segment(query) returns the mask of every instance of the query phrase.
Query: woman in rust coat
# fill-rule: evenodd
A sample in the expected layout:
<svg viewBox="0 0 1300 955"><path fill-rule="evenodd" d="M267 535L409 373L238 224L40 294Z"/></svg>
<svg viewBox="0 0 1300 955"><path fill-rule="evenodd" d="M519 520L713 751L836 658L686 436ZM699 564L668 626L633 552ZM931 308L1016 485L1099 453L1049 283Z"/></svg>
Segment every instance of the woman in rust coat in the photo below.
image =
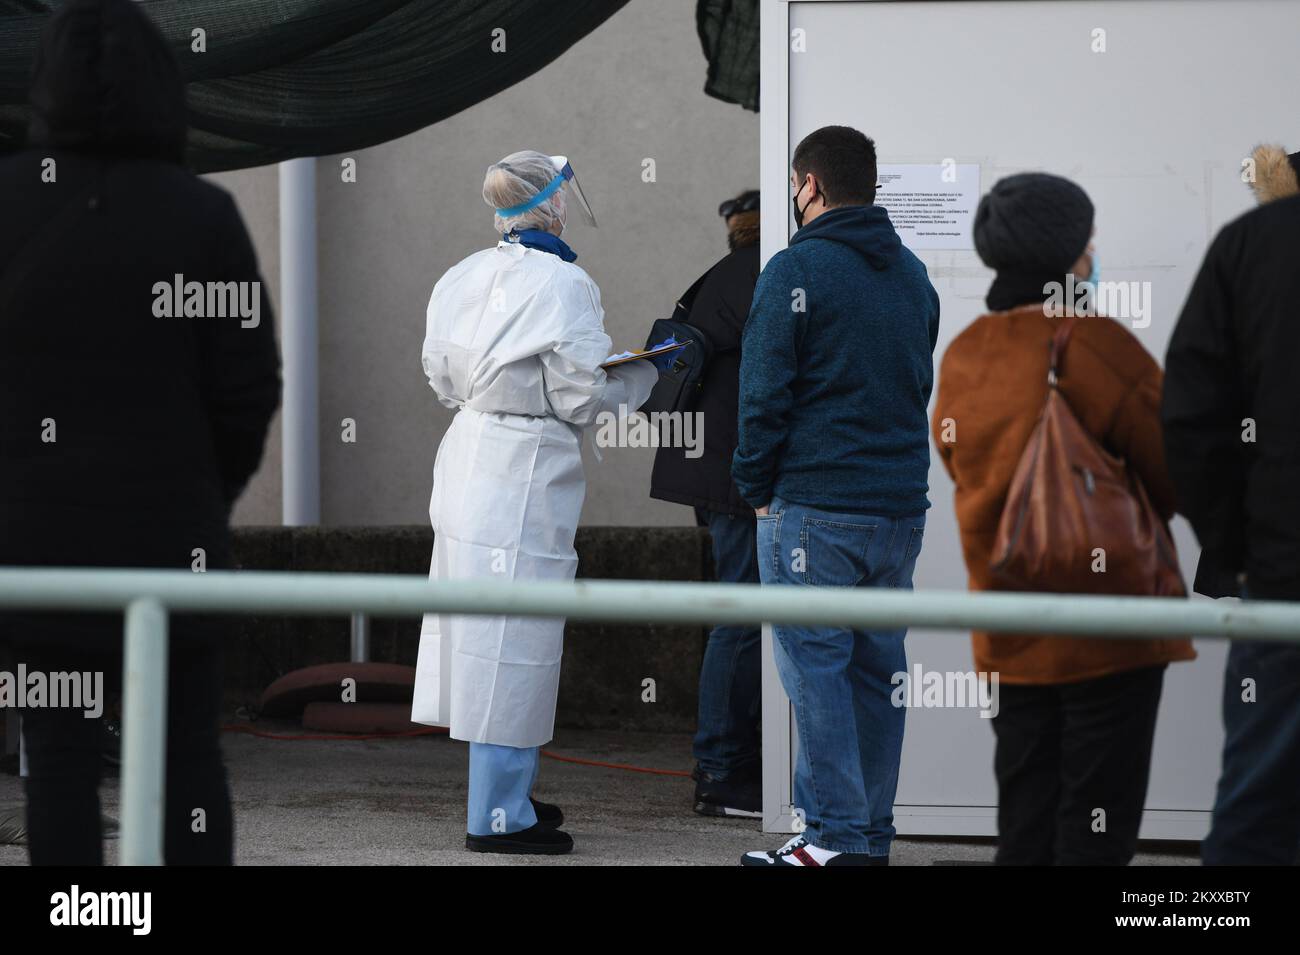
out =
<svg viewBox="0 0 1300 955"><path fill-rule="evenodd" d="M1126 864L1134 854L1147 785L1152 742L1165 665L1196 656L1187 639L1135 640L976 633L972 633L976 669L1000 674L999 714L993 719L996 742L995 770L999 791L999 864ZM998 272L986 299L989 310L958 335L943 356L932 426L934 442L955 485L955 506L971 590L1001 589L988 567L1007 492L1047 394L1049 343L1060 320L1044 304L1054 283L1068 291L1070 274L1079 282L1097 279L1092 203L1078 185L1057 176L1031 172L1002 179L980 203L974 227L975 245L984 263ZM1164 463L1159 412L1162 378L1158 365L1128 329L1114 319L1091 315L1077 321L1062 363L1059 390L1080 422L1106 449L1123 459L1143 483L1156 510L1167 520L1173 514L1174 496Z"/></svg>

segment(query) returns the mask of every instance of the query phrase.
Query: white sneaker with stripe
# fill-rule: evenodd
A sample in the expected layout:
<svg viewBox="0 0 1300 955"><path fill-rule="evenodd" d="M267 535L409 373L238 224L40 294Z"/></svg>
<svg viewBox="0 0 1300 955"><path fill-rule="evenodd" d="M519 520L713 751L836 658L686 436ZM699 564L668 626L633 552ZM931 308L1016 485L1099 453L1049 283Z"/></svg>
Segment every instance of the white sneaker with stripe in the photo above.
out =
<svg viewBox="0 0 1300 955"><path fill-rule="evenodd" d="M779 849L771 851L754 851L746 853L742 858L741 864L753 866L758 865L812 867L821 867L827 864L841 853L819 848L807 842L803 834L797 834Z"/></svg>

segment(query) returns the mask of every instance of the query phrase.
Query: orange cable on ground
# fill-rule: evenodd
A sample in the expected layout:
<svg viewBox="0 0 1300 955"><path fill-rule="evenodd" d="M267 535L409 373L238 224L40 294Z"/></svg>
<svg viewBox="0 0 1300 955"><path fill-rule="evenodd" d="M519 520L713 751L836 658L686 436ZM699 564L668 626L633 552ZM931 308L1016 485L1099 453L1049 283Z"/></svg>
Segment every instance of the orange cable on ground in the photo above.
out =
<svg viewBox="0 0 1300 955"><path fill-rule="evenodd" d="M587 766L658 775L682 777L688 777L692 774L687 771L650 768L570 757L558 755L547 750L542 750L541 755L557 761Z"/></svg>
<svg viewBox="0 0 1300 955"><path fill-rule="evenodd" d="M285 741L311 740L316 741L342 741L351 740L355 741L404 738L443 734L448 731L444 728L432 727L394 733L356 734L278 734L257 730L246 724L229 724L221 727L222 731L245 734L260 738Z"/></svg>
<svg viewBox="0 0 1300 955"><path fill-rule="evenodd" d="M445 734L449 731L444 727L434 727L391 733L359 734L279 734L258 730L247 724L228 724L221 727L224 732L241 733L259 738L282 741L356 741L409 738ZM678 777L691 777L690 771L649 768L559 755L548 750L542 750L541 755L553 760L578 765L655 775Z"/></svg>

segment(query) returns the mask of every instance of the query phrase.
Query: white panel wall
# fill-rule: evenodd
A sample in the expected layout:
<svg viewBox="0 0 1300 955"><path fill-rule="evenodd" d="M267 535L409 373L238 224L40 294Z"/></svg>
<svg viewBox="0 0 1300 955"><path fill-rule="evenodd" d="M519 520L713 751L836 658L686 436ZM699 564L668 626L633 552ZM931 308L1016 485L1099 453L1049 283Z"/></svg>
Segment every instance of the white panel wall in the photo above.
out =
<svg viewBox="0 0 1300 955"><path fill-rule="evenodd" d="M1295 55L1300 29L1300 3L1287 0L957 0L953 2L793 2L764 0L763 187L769 197L787 188L788 157L801 137L824 124L851 124L875 139L881 163L955 161L979 164L981 193L1002 176L1029 169L1055 172L1080 182L1097 205L1096 245L1104 279L1151 282L1153 311L1150 326L1133 331L1159 360L1206 247L1219 227L1254 204L1240 177L1241 161L1262 140L1300 148L1300 66ZM1224 645L1198 640L1199 661L1169 668L1157 735L1144 836L1199 838L1207 825L1222 738L1219 711ZM899 794L899 830L905 832L993 833L992 730L973 710L911 710ZM950 340L980 314L992 275L973 252L920 252L941 297L942 321L935 368ZM931 472L932 509L916 581L917 588L961 588L966 582L952 507L952 485L935 456ZM968 639L916 630L908 638L909 661L936 670L969 670L972 665ZM765 255L772 254L792 228L787 208L768 200L764 209ZM1198 548L1181 519L1174 530L1188 576L1195 566ZM807 52L791 53L787 38L791 29L803 29ZM1106 53L1092 51L1096 28L1105 29ZM780 812L769 812L768 825L785 825Z"/></svg>

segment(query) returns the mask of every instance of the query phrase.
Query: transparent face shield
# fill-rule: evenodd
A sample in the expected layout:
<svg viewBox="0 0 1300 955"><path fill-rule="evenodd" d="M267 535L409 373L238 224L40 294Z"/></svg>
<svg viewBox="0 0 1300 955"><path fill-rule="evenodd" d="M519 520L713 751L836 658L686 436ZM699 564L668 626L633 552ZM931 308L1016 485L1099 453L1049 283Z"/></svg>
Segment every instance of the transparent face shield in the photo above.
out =
<svg viewBox="0 0 1300 955"><path fill-rule="evenodd" d="M585 220L593 227L597 226L597 222L591 207L581 188L568 158L564 156L551 156L550 158L557 170L558 176L567 187L569 194L577 200L577 204L582 213Z"/></svg>

